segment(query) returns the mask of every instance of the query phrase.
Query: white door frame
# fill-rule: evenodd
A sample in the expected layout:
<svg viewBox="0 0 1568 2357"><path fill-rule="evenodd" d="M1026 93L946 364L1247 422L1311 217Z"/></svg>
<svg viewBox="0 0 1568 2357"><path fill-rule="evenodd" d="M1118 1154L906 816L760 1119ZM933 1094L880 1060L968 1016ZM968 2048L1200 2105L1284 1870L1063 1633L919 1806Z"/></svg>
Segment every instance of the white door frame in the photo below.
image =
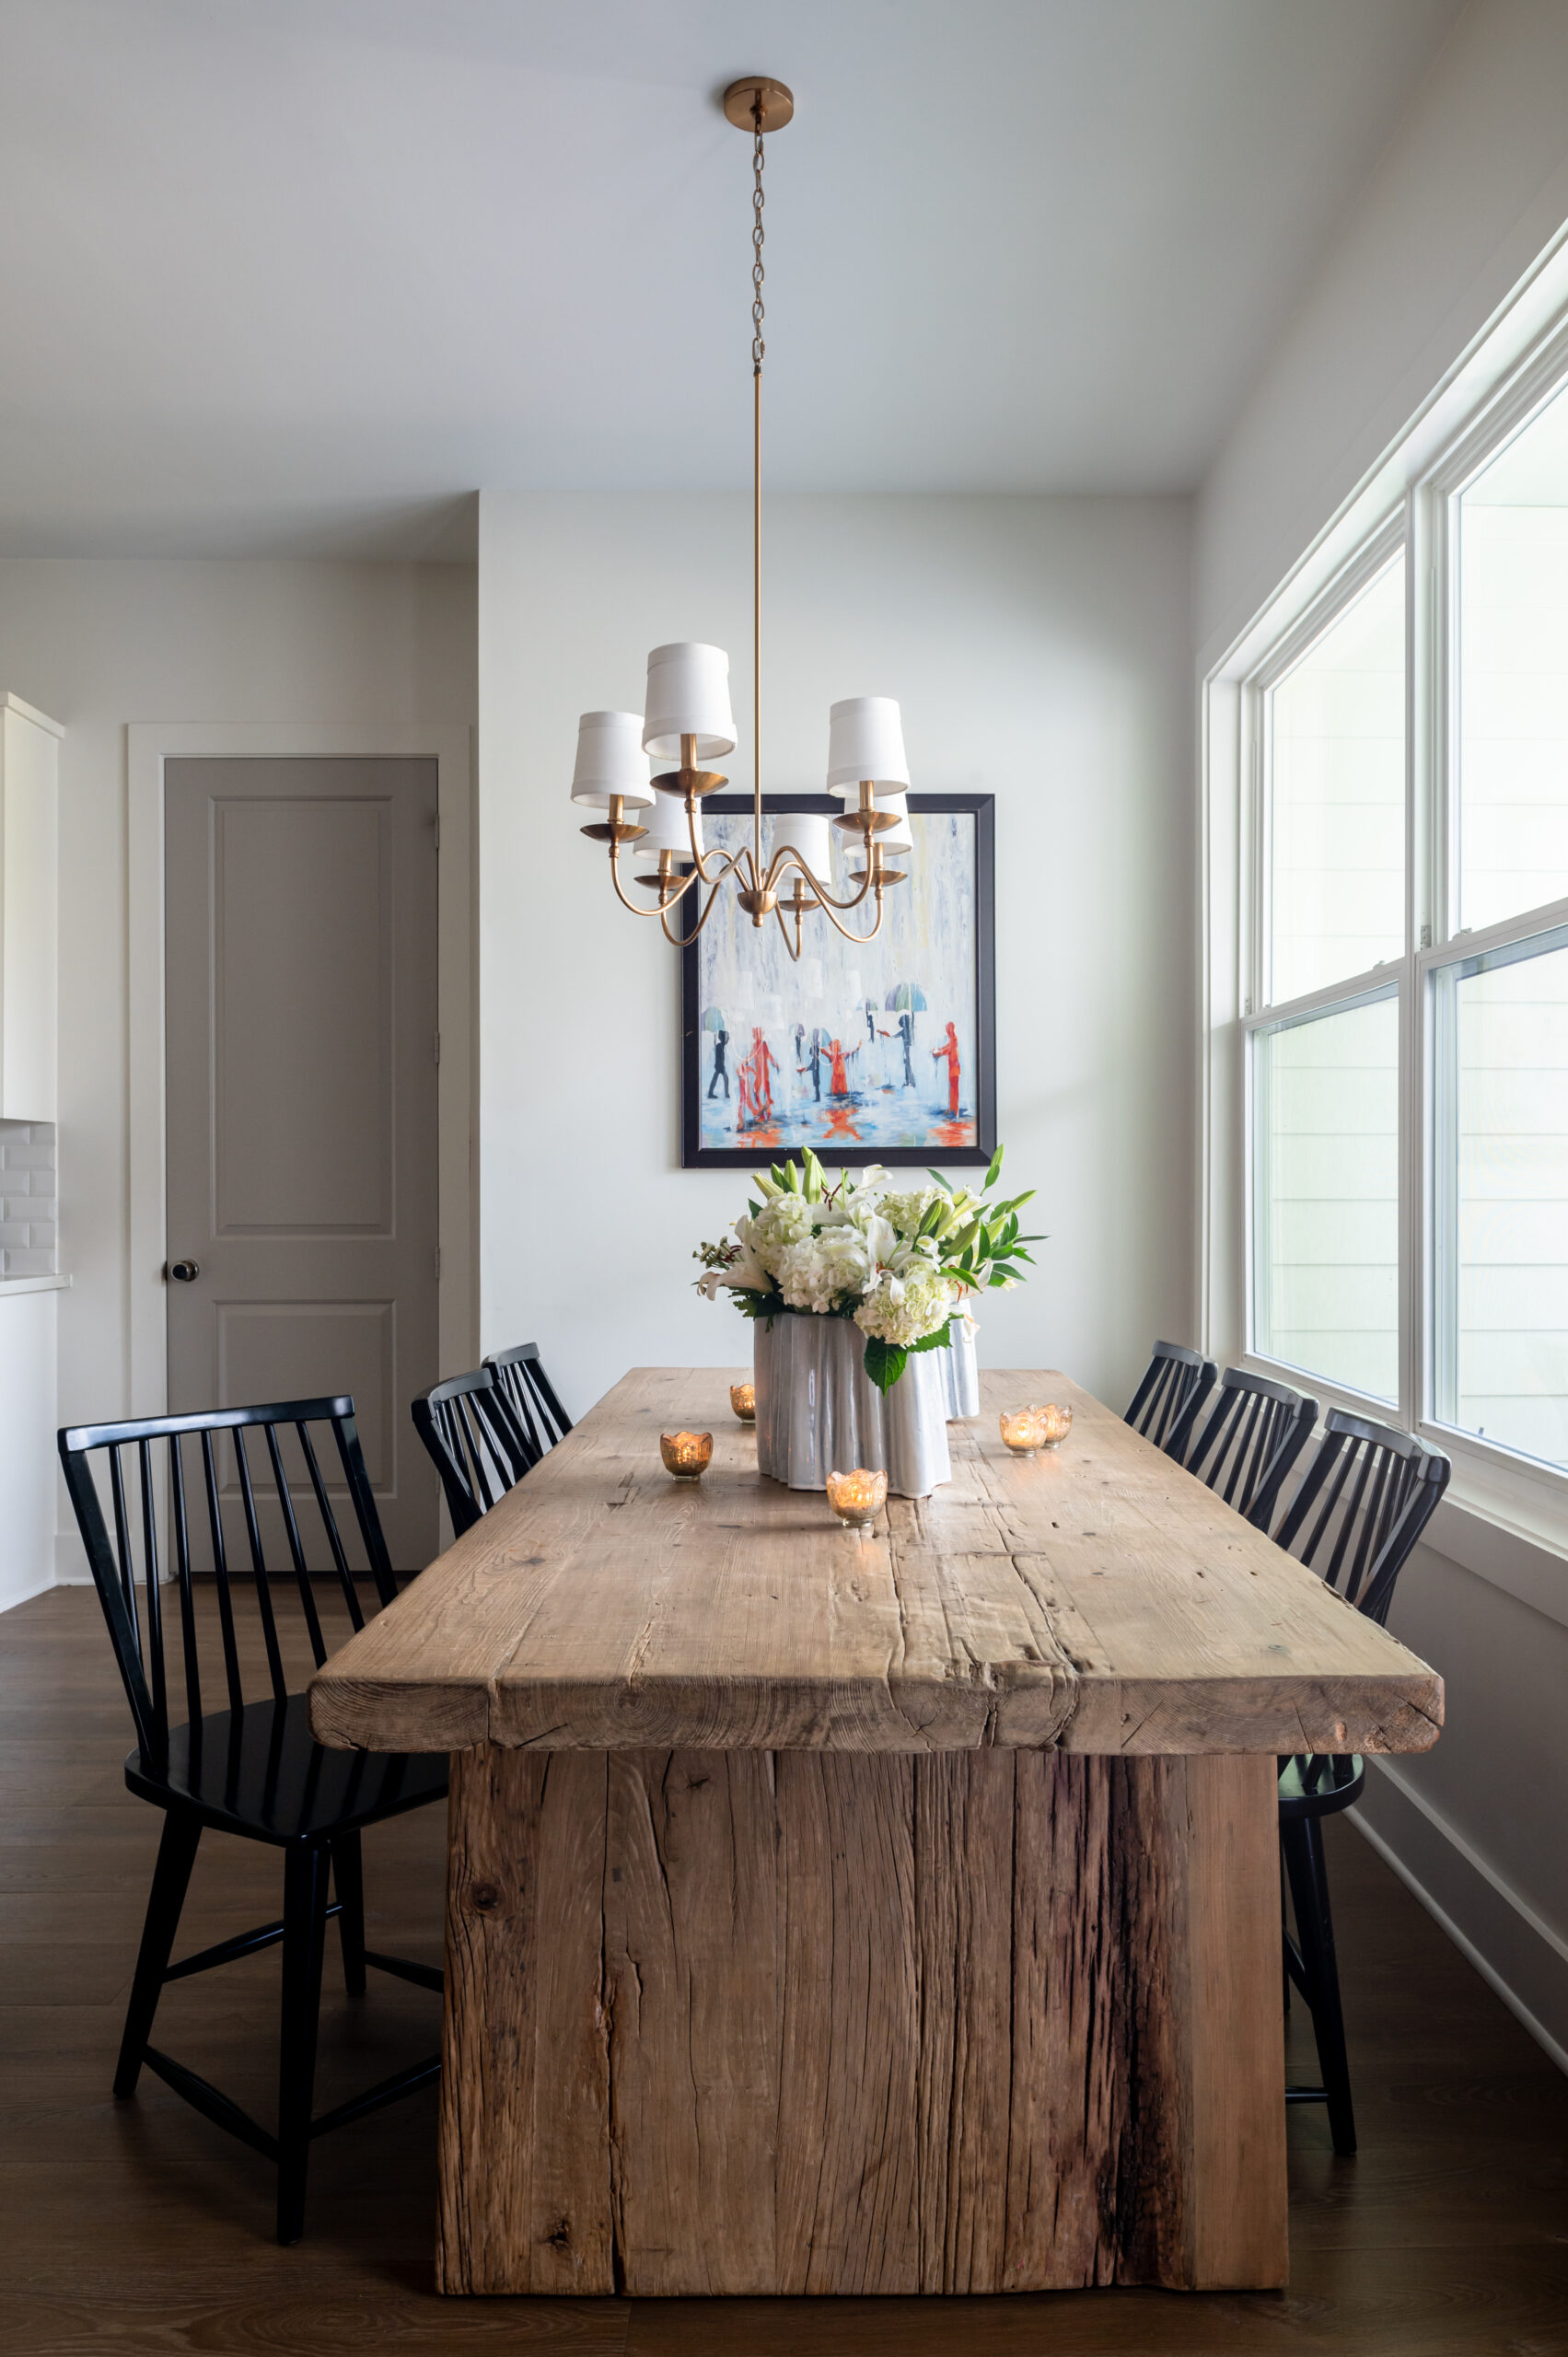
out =
<svg viewBox="0 0 1568 2357"><path fill-rule="evenodd" d="M426 758L437 763L439 830L437 984L441 1050L437 1081L438 1158L438 1347L441 1371L458 1372L474 1364L477 1351L474 1082L472 728L467 722L434 724L145 724L127 726L129 1230L127 1325L130 1416L163 1414L168 1409L165 961L164 762L170 758Z"/></svg>

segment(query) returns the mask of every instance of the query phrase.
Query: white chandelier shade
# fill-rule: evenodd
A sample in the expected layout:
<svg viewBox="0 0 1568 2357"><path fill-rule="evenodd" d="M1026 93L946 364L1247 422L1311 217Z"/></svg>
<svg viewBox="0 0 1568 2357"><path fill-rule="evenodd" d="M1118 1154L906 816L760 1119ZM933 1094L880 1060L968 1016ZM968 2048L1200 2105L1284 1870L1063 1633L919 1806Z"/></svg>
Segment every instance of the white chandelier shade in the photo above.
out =
<svg viewBox="0 0 1568 2357"><path fill-rule="evenodd" d="M826 815L792 813L774 819L772 840L775 852L785 845L794 849L820 883L831 885L831 822Z"/></svg>
<svg viewBox="0 0 1568 2357"><path fill-rule="evenodd" d="M654 806L645 815L646 832L633 847L636 868L656 868L659 854L667 851L675 854L679 862L691 863L691 827L695 828L696 843L699 853L706 853L702 811L697 807L690 820L680 799L662 793L651 796Z"/></svg>
<svg viewBox="0 0 1568 2357"><path fill-rule="evenodd" d="M900 791L877 795L875 804L879 814L894 818L897 822L892 828L880 830L876 838L883 852L912 853L913 845L906 793ZM845 788L841 790L846 812L853 812L856 807L856 795L853 789ZM857 852L860 847L856 842L854 847Z"/></svg>
<svg viewBox="0 0 1568 2357"><path fill-rule="evenodd" d="M871 782L878 803L911 784L898 700L878 695L843 699L830 705L828 790L838 791Z"/></svg>
<svg viewBox="0 0 1568 2357"><path fill-rule="evenodd" d="M655 648L649 653L643 748L656 760L680 762L682 737L694 737L696 760L701 764L731 753L738 740L730 702L727 656L723 649L699 643L677 643Z"/></svg>
<svg viewBox="0 0 1568 2357"><path fill-rule="evenodd" d="M642 748L643 715L614 711L589 712L580 715L576 758L571 793L573 802L588 807L608 808L615 798L642 809L656 800L650 780L648 760Z"/></svg>

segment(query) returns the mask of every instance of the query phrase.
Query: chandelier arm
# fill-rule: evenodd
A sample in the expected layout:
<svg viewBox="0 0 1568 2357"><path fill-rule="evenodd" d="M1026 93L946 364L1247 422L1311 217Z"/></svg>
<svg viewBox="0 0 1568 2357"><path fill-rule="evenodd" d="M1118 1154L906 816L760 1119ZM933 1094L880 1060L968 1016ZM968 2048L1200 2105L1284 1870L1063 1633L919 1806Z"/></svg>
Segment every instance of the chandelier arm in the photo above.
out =
<svg viewBox="0 0 1568 2357"><path fill-rule="evenodd" d="M775 904L773 912L784 938L786 951L792 962L798 963L803 948L801 917L798 911L795 914L794 935L792 939L789 924L783 905Z"/></svg>
<svg viewBox="0 0 1568 2357"><path fill-rule="evenodd" d="M698 844L695 820L696 815L694 807L688 813L691 856L694 864L695 873L704 883L717 882L733 873L744 874L746 862L750 856L749 847L743 845L738 852L726 853L717 849L705 853ZM719 864L711 869L706 863L711 858Z"/></svg>
<svg viewBox="0 0 1568 2357"><path fill-rule="evenodd" d="M775 889L781 876L787 873L791 864L797 867L822 904L847 911L860 906L879 880L874 877L870 863L859 890L853 898L839 900L819 881L799 853L791 846L785 845L776 853L766 876L766 888Z"/></svg>
<svg viewBox="0 0 1568 2357"><path fill-rule="evenodd" d="M620 879L616 850L612 847L610 853L611 877L616 895L623 906L639 917L660 916L665 910L677 904L699 879L695 874L690 874L678 881L672 879L668 895L651 906L636 903L628 897Z"/></svg>
<svg viewBox="0 0 1568 2357"><path fill-rule="evenodd" d="M639 905L628 897L620 878L616 848L612 846L610 854L612 886L621 903L632 913L639 917L657 916L662 912L659 906Z"/></svg>
<svg viewBox="0 0 1568 2357"><path fill-rule="evenodd" d="M715 882L691 932L683 935L672 932L668 922L668 910L676 904L673 900L660 907L658 912L666 938L675 946L684 948L695 941L708 921L718 896L719 884ZM688 882L696 880L689 877Z"/></svg>

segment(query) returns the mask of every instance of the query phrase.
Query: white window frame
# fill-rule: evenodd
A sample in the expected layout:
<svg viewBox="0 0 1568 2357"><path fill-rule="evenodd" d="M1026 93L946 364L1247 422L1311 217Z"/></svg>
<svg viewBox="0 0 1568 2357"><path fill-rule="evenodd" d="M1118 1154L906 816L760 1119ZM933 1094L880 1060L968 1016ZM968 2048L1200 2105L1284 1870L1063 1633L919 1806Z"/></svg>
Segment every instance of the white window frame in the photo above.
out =
<svg viewBox="0 0 1568 2357"><path fill-rule="evenodd" d="M1507 1532L1568 1553L1568 1474L1436 1420L1435 972L1461 958L1568 923L1568 901L1552 902L1478 932L1458 929L1458 609L1451 562L1460 493L1568 378L1568 250L1556 249L1353 494L1273 598L1201 683L1201 896L1204 949L1201 985L1202 1154L1199 1256L1202 1341L1208 1355L1305 1387L1319 1399L1418 1433L1453 1459L1452 1503ZM1262 1354L1252 1346L1258 1225L1253 1149L1253 1073L1258 1036L1304 1016L1376 996L1396 981L1400 1001L1399 1398L1393 1405ZM1267 694L1403 547L1406 582L1406 921L1403 954L1365 973L1272 1006L1264 1003L1269 912Z"/></svg>

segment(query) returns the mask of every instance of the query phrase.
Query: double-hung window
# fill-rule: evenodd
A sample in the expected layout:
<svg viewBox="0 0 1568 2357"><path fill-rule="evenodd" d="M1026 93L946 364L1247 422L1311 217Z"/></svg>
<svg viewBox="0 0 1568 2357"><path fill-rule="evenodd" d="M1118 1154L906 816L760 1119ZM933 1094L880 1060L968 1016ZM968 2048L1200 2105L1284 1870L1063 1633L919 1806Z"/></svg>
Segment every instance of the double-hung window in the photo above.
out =
<svg viewBox="0 0 1568 2357"><path fill-rule="evenodd" d="M1241 1132L1246 1263L1237 1286L1249 1357L1328 1398L1423 1432L1493 1485L1517 1479L1568 1515L1568 341L1409 481L1404 497L1239 674L1237 988L1242 1065L1231 1115Z"/></svg>

